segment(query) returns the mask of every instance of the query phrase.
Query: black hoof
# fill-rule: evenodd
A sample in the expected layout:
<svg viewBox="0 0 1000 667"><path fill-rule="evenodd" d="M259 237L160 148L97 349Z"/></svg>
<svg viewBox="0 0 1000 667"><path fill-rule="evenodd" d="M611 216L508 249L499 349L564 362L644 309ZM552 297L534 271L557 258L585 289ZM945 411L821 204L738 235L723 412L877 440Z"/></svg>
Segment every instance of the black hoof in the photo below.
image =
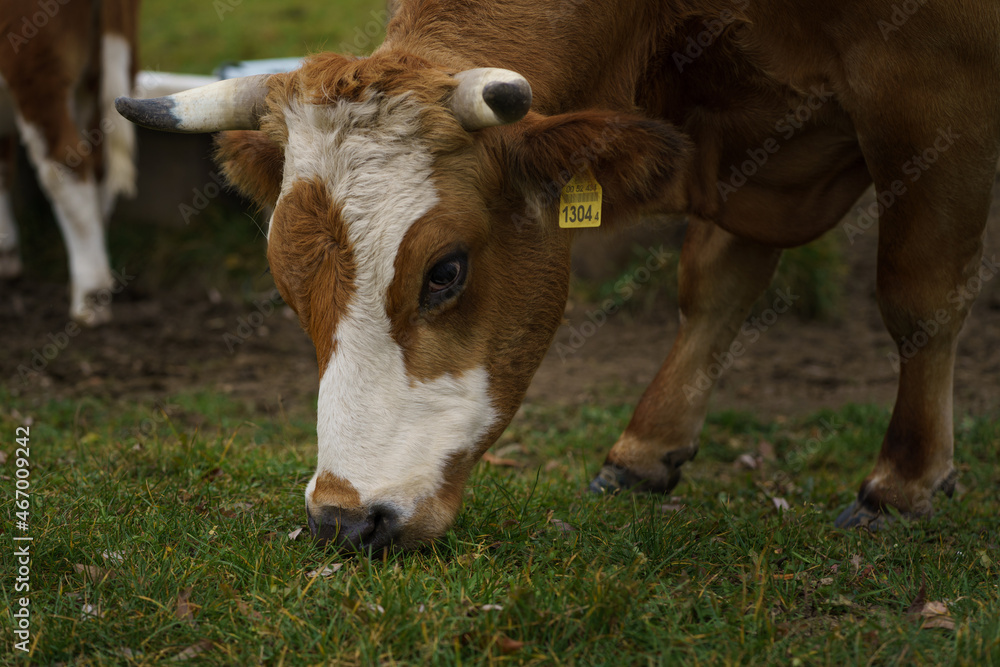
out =
<svg viewBox="0 0 1000 667"><path fill-rule="evenodd" d="M876 532L888 526L892 518L880 510L873 508L856 500L836 518L835 527L843 529L864 528L872 532Z"/></svg>
<svg viewBox="0 0 1000 667"><path fill-rule="evenodd" d="M604 464L601 470L589 485L589 491L593 493L606 494L615 494L621 491L668 493L676 486L680 479L681 475L679 467L671 470L664 482L656 482L641 478L625 468L609 464Z"/></svg>

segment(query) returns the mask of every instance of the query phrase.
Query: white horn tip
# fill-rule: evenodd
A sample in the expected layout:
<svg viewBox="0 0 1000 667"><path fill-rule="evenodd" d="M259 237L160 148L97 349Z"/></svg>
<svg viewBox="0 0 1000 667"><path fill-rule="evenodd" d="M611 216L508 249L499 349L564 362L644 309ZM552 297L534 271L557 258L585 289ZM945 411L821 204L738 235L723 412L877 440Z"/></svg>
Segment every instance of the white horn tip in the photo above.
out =
<svg viewBox="0 0 1000 667"><path fill-rule="evenodd" d="M477 68L458 73L454 76L459 82L452 101L452 109L459 121L465 129L471 131L488 127L513 123L523 118L530 108L532 100L531 86L524 77L513 71L495 68Z"/></svg>

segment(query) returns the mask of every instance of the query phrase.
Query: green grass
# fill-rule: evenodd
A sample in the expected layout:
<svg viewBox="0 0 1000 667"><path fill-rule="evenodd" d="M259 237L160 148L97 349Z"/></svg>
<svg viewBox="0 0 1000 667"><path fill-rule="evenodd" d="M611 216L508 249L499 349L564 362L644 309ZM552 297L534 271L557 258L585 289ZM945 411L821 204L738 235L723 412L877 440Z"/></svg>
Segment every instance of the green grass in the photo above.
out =
<svg viewBox="0 0 1000 667"><path fill-rule="evenodd" d="M361 55L369 53L381 42L386 18L385 3L371 0L339 0L335 2L261 2L257 0L146 0L142 5L140 22L141 62L143 68L165 72L210 73L223 62L263 58L296 57L327 50Z"/></svg>
<svg viewBox="0 0 1000 667"><path fill-rule="evenodd" d="M952 500L940 498L938 515L917 525L897 525L878 535L833 530L832 517L849 501L872 459L889 414L884 409L852 407L782 424L758 422L747 414L725 413L709 418L699 456L674 497L596 497L582 492L607 447L629 418L626 405L573 408L529 404L497 446L526 465L519 469L476 466L457 525L442 540L427 549L376 560L343 557L286 535L304 521L302 493L315 457L312 414L259 414L247 405L208 393L176 396L160 405L90 401L27 403L3 394L0 426L9 460L2 467L4 529L13 534L13 433L23 418L31 416L33 664L151 664L200 645L194 664L773 664L1000 664L1000 550L997 452L1000 426L987 420L965 419L956 434L964 491ZM925 582L927 599L946 602L956 629L924 629L905 612ZM753 472L734 467L738 455L757 450L760 440L770 441L777 456ZM0 555L5 609L14 609L11 548ZM341 568L330 577L309 578L307 572L338 564ZM12 645L10 619L5 617L0 633L4 649ZM75 565L102 567L96 582L74 569ZM188 588L190 615L178 612L178 599ZM791 510L776 511L772 496L787 499ZM119 565L101 556L115 552L124 558ZM13 664L15 655L0 652L0 663ZM93 605L100 617L84 615L84 605Z"/></svg>

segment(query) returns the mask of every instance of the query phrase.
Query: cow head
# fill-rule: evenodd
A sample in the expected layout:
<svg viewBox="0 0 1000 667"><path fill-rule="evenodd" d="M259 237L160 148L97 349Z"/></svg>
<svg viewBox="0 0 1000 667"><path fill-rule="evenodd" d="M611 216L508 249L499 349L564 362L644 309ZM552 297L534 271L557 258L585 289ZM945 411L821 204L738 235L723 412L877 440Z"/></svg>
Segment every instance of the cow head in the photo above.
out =
<svg viewBox="0 0 1000 667"><path fill-rule="evenodd" d="M390 52L357 61L334 55L315 56L294 73L223 82L161 100L119 102L123 114L146 125L182 131L236 130L219 136L218 159L231 183L271 214L267 253L276 285L315 345L319 368L317 469L305 492L310 526L318 537L356 548L409 547L441 535L455 518L471 467L509 423L561 320L567 292L570 234L556 225L558 190L573 173L590 169L604 189L604 226L644 209L681 208L686 140L669 125L613 112L587 111L547 117L528 113L530 86L521 76L507 70L446 71L416 57Z"/></svg>

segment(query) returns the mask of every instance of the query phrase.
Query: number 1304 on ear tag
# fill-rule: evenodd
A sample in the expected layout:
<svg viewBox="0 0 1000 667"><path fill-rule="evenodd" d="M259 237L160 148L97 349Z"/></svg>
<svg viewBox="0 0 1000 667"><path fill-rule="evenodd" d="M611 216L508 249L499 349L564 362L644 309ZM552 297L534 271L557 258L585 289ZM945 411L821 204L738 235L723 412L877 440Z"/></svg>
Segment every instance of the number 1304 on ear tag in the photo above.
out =
<svg viewBox="0 0 1000 667"><path fill-rule="evenodd" d="M571 178L562 189L559 204L559 226L563 228L582 228L597 227L601 226L602 189L600 185L588 170Z"/></svg>

